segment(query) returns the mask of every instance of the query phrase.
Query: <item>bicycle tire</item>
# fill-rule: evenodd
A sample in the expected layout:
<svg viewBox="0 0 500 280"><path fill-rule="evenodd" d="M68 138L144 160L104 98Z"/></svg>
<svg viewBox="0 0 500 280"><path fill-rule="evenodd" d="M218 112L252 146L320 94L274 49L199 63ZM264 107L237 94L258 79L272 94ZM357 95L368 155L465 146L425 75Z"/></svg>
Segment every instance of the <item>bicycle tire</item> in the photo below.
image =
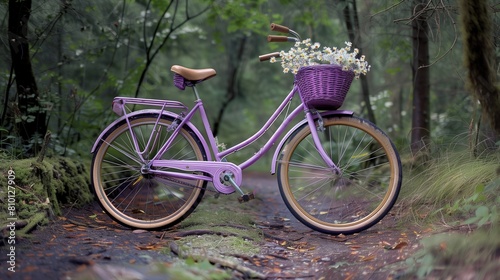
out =
<svg viewBox="0 0 500 280"><path fill-rule="evenodd" d="M174 120L171 116L162 115L159 121L153 143L143 156L143 161L134 147L128 124L125 119L114 125L102 138L94 153L91 166L91 174L92 188L102 209L117 222L128 227L151 230L169 227L183 220L197 207L203 196L207 185L207 181L177 179L149 174L142 175L141 170L145 162L155 155L162 145L171 134L171 130L168 129ZM162 155L161 159L207 160L207 156L201 141L189 127L183 126L176 137L171 147ZM154 125L158 119L158 113L143 113L129 118L129 122L137 138L140 149L142 152L152 133Z"/></svg>
<svg viewBox="0 0 500 280"><path fill-rule="evenodd" d="M290 136L281 152L278 164L278 183L281 195L287 207L297 219L307 226L317 231L330 234L353 234L364 230L376 224L388 213L395 203L400 191L402 180L402 171L400 157L394 145L386 134L369 121L353 116L335 116L323 118L325 132L318 132L324 149L341 171L341 175L337 175L332 170L328 168L316 149L307 123L296 129Z"/></svg>

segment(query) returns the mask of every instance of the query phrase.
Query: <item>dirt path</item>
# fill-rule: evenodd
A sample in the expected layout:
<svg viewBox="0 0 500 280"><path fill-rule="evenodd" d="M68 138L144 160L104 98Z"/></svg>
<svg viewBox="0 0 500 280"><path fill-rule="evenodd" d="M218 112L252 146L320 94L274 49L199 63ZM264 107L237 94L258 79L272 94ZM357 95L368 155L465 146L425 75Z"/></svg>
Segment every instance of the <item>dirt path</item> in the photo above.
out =
<svg viewBox="0 0 500 280"><path fill-rule="evenodd" d="M251 213L244 213L256 216L257 225L264 231L266 237L258 256L249 256L241 261L243 265L261 273L269 279L380 279L395 278L403 273L402 265L407 257L417 249L420 234L418 230L407 228L397 228L395 216L389 215L379 224L359 234L347 236L330 236L313 231L298 222L288 211L280 198L275 176L247 174L242 185L255 190L257 198L247 203L253 204ZM15 273L8 271L7 266L9 246L0 246L0 279L73 279L86 273L90 267L97 265L108 265L131 268L150 279L165 279L165 277L147 275L147 264L156 263L172 263L176 257L161 249L168 246L169 241L161 231L134 231L117 224L104 214L97 205L90 205L84 209L66 209L65 215L32 233L32 238L17 240L16 247Z"/></svg>
<svg viewBox="0 0 500 280"><path fill-rule="evenodd" d="M418 229L398 226L395 216L391 213L384 218L381 223L361 233L347 236L333 236L320 233L312 230L302 224L289 212L279 194L275 176L266 175L250 176L247 185L255 186L258 194L261 190L262 207L257 213L261 225L271 224L264 232L279 238L295 241L292 246L275 246L275 239L262 248L263 252L280 253L287 257L287 261L283 263L282 275L268 273L277 279L281 277L304 279L383 279L396 278L404 273L404 260L418 249L418 242L421 237ZM277 224L279 228L273 229ZM280 222L284 227L279 227Z"/></svg>

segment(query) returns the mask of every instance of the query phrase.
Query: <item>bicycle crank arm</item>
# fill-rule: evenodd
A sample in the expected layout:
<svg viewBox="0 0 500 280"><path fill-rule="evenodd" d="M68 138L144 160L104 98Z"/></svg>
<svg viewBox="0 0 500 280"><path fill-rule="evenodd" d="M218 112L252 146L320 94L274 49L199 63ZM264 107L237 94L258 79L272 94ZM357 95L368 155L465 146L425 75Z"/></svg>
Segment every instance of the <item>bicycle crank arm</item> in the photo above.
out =
<svg viewBox="0 0 500 280"><path fill-rule="evenodd" d="M169 171L165 172L160 170L154 170L157 168L171 168L187 172L199 172L208 173L215 188L220 192L224 194L230 194L237 190L240 192L239 186L242 181L242 172L241 168L233 163L227 162L192 161L188 160L155 160L152 164L151 169L151 173L161 174L165 175L169 173L176 177L183 178L189 177L193 178L191 174L182 174ZM225 179L228 175L230 180Z"/></svg>

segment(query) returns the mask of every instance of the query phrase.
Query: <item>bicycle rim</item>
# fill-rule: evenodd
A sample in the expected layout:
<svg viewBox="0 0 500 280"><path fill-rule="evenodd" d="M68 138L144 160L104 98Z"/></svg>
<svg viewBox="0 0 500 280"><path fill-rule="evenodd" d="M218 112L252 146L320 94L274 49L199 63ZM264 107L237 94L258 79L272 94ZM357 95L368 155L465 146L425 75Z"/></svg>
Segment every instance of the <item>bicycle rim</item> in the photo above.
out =
<svg viewBox="0 0 500 280"><path fill-rule="evenodd" d="M356 117L341 116L324 119L325 132L319 132L322 145L326 152L342 172L338 175L326 165L315 148L308 124L298 129L290 138L283 150L278 165L278 181L281 194L286 204L295 217L308 226L318 231L333 234L349 234L361 231L372 226L382 219L394 205L400 190L402 177L401 164L398 154L389 138L379 129L367 121Z"/></svg>
<svg viewBox="0 0 500 280"><path fill-rule="evenodd" d="M124 225L135 228L150 229L157 229L170 226L179 222L190 214L200 202L206 187L206 182L202 180L192 180L178 179L148 174L144 175L141 169L156 153L173 133L168 129L173 119L163 115L154 131L158 115L154 114L145 114L130 118L130 124L139 146L139 151L145 151L141 158L134 147L133 138L126 121L120 122L105 135L94 155L91 171L93 189L103 209L114 219ZM182 128L169 149L162 155L161 159L206 160L206 155L200 141L192 131ZM174 171L163 167L162 170Z"/></svg>

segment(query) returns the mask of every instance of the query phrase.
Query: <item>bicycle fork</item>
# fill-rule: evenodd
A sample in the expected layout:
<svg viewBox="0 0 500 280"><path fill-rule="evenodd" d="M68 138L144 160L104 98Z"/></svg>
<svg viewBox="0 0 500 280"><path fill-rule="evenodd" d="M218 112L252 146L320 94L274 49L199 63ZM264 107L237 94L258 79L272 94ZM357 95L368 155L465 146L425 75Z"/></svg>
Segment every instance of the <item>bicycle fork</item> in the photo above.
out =
<svg viewBox="0 0 500 280"><path fill-rule="evenodd" d="M341 171L335 164L325 151L319 137L318 131L323 132L325 131L323 119L319 112L315 111L317 117L318 127L316 125L312 111L307 111L306 114L306 119L308 123L310 129L314 144L321 158L325 161L326 165L334 171L336 175L340 175Z"/></svg>

